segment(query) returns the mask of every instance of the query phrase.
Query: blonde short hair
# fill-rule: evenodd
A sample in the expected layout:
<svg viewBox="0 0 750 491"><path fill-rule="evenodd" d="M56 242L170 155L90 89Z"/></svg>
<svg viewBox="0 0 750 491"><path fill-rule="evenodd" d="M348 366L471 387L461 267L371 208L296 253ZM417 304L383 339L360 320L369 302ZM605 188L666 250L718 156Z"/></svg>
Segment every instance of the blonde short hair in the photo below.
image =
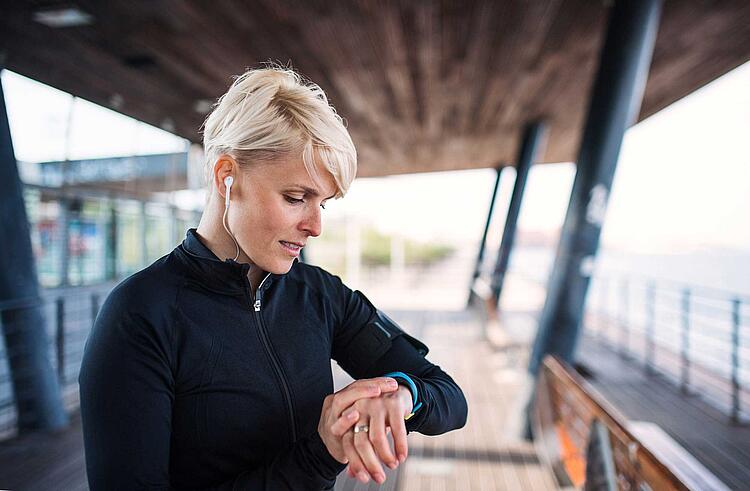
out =
<svg viewBox="0 0 750 491"><path fill-rule="evenodd" d="M250 69L241 75L237 76L227 92L218 99L203 124L203 141L207 182L211 182L213 167L220 154L229 154L242 165L251 162L271 162L280 158L301 155L306 169L311 176L316 175L315 166L316 159L332 174L337 186L336 198L344 196L356 174L357 168L356 150L342 119L330 104L323 90L317 85L306 81L292 69L278 66L271 66L263 68Z"/></svg>

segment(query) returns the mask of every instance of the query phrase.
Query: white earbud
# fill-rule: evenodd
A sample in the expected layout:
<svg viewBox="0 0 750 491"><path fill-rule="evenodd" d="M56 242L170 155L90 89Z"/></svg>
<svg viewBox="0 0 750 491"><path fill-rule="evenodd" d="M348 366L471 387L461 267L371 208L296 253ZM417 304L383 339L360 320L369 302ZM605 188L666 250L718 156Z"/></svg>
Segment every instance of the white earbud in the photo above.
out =
<svg viewBox="0 0 750 491"><path fill-rule="evenodd" d="M236 239L230 230L227 223L227 215L230 203L230 199L231 187L233 183L233 178L231 175L226 177L223 181L226 187L225 200L225 209L222 220L223 225L226 231L232 239L236 247L236 254L234 258L235 262L239 257L240 250L239 245Z"/></svg>
<svg viewBox="0 0 750 491"><path fill-rule="evenodd" d="M231 187L233 183L233 178L232 176L228 176L224 179L224 183L226 187L225 200L225 208L229 208L230 199Z"/></svg>

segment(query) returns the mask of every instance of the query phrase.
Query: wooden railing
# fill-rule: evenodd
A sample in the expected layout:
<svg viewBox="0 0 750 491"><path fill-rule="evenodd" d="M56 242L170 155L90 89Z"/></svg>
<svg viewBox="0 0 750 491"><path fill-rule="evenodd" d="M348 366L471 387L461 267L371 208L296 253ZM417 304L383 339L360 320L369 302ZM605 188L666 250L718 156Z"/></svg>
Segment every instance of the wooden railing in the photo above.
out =
<svg viewBox="0 0 750 491"><path fill-rule="evenodd" d="M544 361L536 388L533 415L533 432L538 451L549 463L560 485L588 489L680 489L727 489L720 481L665 433L652 425L634 425L629 422L569 366L556 357L547 356Z"/></svg>

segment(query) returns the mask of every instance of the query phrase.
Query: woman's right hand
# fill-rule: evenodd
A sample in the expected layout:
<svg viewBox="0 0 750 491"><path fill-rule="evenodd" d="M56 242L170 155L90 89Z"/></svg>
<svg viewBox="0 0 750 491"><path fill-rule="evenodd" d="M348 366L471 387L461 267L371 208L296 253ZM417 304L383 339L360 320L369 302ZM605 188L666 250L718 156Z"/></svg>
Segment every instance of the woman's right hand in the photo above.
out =
<svg viewBox="0 0 750 491"><path fill-rule="evenodd" d="M377 397L384 393L397 391L399 387L395 379L387 377L364 379L355 381L339 391L327 396L324 401L318 426L318 432L329 453L340 463L347 464L348 462L342 442L342 437L359 419L359 412L353 408L348 410L342 417L342 413L359 399Z"/></svg>

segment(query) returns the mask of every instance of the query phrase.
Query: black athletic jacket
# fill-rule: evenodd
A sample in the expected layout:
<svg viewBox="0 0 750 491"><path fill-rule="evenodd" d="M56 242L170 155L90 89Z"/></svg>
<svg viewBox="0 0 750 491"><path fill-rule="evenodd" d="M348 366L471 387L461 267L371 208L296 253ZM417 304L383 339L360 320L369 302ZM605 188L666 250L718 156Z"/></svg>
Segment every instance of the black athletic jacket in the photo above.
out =
<svg viewBox="0 0 750 491"><path fill-rule="evenodd" d="M402 331L370 303L364 295L345 286L339 278L319 268L296 262L286 275L268 274L254 295L247 278L249 265L220 260L199 241L192 228L181 245L152 265L119 284L106 299L87 340L79 380L83 432L89 484L92 490L143 489L322 489L331 487L344 466L331 457L316 430L324 398L333 391L330 359L335 359L354 379L377 377L391 371L402 371L413 377L424 405L407 423L407 430L436 435L464 426L468 410L462 391L447 374L424 358L427 347Z"/></svg>

